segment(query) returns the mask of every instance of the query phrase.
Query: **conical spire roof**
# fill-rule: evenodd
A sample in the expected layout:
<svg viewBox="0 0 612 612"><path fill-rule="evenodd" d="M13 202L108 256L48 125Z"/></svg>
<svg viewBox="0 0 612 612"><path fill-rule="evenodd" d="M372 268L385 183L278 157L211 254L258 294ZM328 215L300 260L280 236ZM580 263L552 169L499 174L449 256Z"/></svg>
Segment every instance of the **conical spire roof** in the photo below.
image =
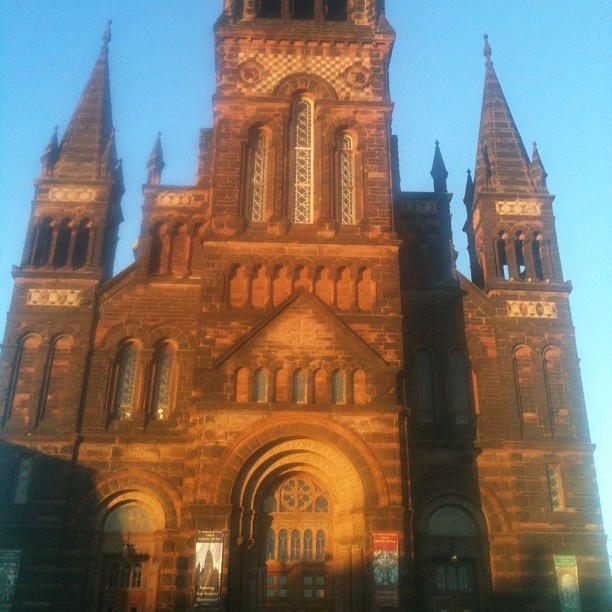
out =
<svg viewBox="0 0 612 612"><path fill-rule="evenodd" d="M109 21L103 36L103 44L89 79L61 142L59 156L54 174L57 177L70 177L92 179L103 177L112 171L112 167L116 162L116 154L114 145L108 55L111 34Z"/></svg>
<svg viewBox="0 0 612 612"><path fill-rule="evenodd" d="M488 188L496 191L511 192L533 192L535 188L530 173L530 162L522 140L502 90L491 60L491 49L486 34L484 53L486 60L486 69L475 176L476 191Z"/></svg>
<svg viewBox="0 0 612 612"><path fill-rule="evenodd" d="M160 184L162 172L166 164L164 160L163 151L161 140L161 132L159 132L147 163L148 176L147 183L154 185Z"/></svg>
<svg viewBox="0 0 612 612"><path fill-rule="evenodd" d="M547 177L548 175L544 167L540 157L536 142L534 140L533 145L533 150L531 166L531 175L537 188L547 191Z"/></svg>
<svg viewBox="0 0 612 612"><path fill-rule="evenodd" d="M447 184L446 180L448 177L448 173L439 146L439 141L436 140L434 157L432 167L430 174L432 176L434 183L434 191L447 193Z"/></svg>

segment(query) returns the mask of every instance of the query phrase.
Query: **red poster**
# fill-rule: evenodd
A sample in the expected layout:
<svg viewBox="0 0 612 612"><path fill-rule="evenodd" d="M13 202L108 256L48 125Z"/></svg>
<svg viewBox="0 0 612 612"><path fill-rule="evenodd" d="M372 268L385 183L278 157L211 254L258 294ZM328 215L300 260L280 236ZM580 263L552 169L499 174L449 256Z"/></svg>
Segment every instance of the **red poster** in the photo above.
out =
<svg viewBox="0 0 612 612"><path fill-rule="evenodd" d="M399 538L397 533L373 533L372 537L373 559L372 564L374 588L373 601L374 607L399 607Z"/></svg>

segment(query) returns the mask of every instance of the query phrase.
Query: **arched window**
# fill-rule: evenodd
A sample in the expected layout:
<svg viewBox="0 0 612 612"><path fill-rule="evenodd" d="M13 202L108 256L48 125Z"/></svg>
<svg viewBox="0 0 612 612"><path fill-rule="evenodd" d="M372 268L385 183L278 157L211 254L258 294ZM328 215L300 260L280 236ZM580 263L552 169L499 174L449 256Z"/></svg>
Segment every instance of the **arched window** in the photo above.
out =
<svg viewBox="0 0 612 612"><path fill-rule="evenodd" d="M167 226L162 223L157 223L151 230L151 247L149 265L149 275L156 275L165 273L165 268L168 263L164 261L165 257L167 238Z"/></svg>
<svg viewBox="0 0 612 612"><path fill-rule="evenodd" d="M266 560L275 560L275 533L273 529L268 529L266 536Z"/></svg>
<svg viewBox="0 0 612 612"><path fill-rule="evenodd" d="M507 235L504 231L500 231L496 243L497 256L498 268L498 276L502 279L508 280L509 276L508 265L506 251L506 243Z"/></svg>
<svg viewBox="0 0 612 612"><path fill-rule="evenodd" d="M343 225L354 225L356 221L355 198L355 173L354 150L353 138L348 134L344 133L340 137L337 144L338 152L338 191L339 211L338 220Z"/></svg>
<svg viewBox="0 0 612 612"><path fill-rule="evenodd" d="M278 536L278 561L288 561L288 541L287 530L281 529Z"/></svg>
<svg viewBox="0 0 612 612"><path fill-rule="evenodd" d="M204 255L204 237L203 239L204 230L203 225L200 223L193 228L191 235L191 251L189 261L189 268L190 276L197 278L201 278L202 274Z"/></svg>
<svg viewBox="0 0 612 612"><path fill-rule="evenodd" d="M42 400L38 411L37 424L47 419L56 419L60 417L65 405L67 393L70 388L69 367L73 343L73 339L68 336L60 336L54 340L51 346L45 370L43 386Z"/></svg>
<svg viewBox="0 0 612 612"><path fill-rule="evenodd" d="M266 182L268 149L268 139L266 135L260 131L252 139L249 148L249 169L248 176L249 180L248 205L248 211L250 222L263 222L265 218Z"/></svg>
<svg viewBox="0 0 612 612"><path fill-rule="evenodd" d="M521 279L525 279L526 275L525 259L524 254L524 241L525 237L523 233L520 231L516 233L514 245L516 264L518 274Z"/></svg>
<svg viewBox="0 0 612 612"><path fill-rule="evenodd" d="M268 400L268 377L266 369L259 369L255 371L254 380L253 401L260 403L266 403Z"/></svg>
<svg viewBox="0 0 612 612"><path fill-rule="evenodd" d="M156 420L163 421L168 419L171 402L171 392L173 375L174 357L174 349L170 344L165 343L158 348L154 357L154 380L151 417Z"/></svg>
<svg viewBox="0 0 612 612"><path fill-rule="evenodd" d="M294 528L291 533L291 561L299 561L301 558L300 550L301 538L300 531Z"/></svg>
<svg viewBox="0 0 612 612"><path fill-rule="evenodd" d="M72 230L72 224L70 219L63 219L58 229L53 256L53 267L56 269L62 268L66 266L68 261Z"/></svg>
<svg viewBox="0 0 612 612"><path fill-rule="evenodd" d="M257 16L260 18L281 18L282 0L257 0L258 3L257 8Z"/></svg>
<svg viewBox="0 0 612 612"><path fill-rule="evenodd" d="M304 97L296 101L293 111L293 159L294 179L293 210L292 221L297 224L308 224L313 222L313 103Z"/></svg>
<svg viewBox="0 0 612 612"><path fill-rule="evenodd" d="M297 370L293 375L292 398L293 403L300 404L305 404L307 401L307 396L306 373L302 370Z"/></svg>
<svg viewBox="0 0 612 612"><path fill-rule="evenodd" d="M560 350L554 347L549 347L544 354L544 358L546 385L550 414L554 425L569 425L569 411L566 374L563 356Z"/></svg>
<svg viewBox="0 0 612 612"><path fill-rule="evenodd" d="M449 356L448 390L448 394L451 418L454 423L458 425L466 425L469 421L469 376L470 372L466 357L459 351L454 349Z"/></svg>
<svg viewBox="0 0 612 612"><path fill-rule="evenodd" d="M52 244L53 232L53 223L52 218L48 217L41 220L37 229L34 252L32 259L32 263L34 267L41 267L47 265L49 262L50 252Z"/></svg>
<svg viewBox="0 0 612 612"><path fill-rule="evenodd" d="M542 241L542 237L541 232L534 232L531 246L532 248L532 254L534 265L535 275L538 280L544 280L544 274L542 260L542 251L541 247Z"/></svg>
<svg viewBox="0 0 612 612"><path fill-rule="evenodd" d="M326 551L326 538L324 530L319 529L317 530L316 547L316 560L320 562L321 561L325 561L326 554L325 549Z"/></svg>
<svg viewBox="0 0 612 612"><path fill-rule="evenodd" d="M425 424L431 424L435 422L435 414L434 391L432 363L430 352L424 349L419 349L416 353L415 358L416 400L419 422Z"/></svg>
<svg viewBox="0 0 612 612"><path fill-rule="evenodd" d="M172 275L179 277L183 277L187 270L187 262L189 251L189 238L187 225L183 223L179 223L174 229L172 236L171 252L170 257L170 267Z"/></svg>
<svg viewBox="0 0 612 612"><path fill-rule="evenodd" d="M333 373L332 382L332 404L346 404L347 402L346 375L344 371L337 371Z"/></svg>
<svg viewBox="0 0 612 612"><path fill-rule="evenodd" d="M117 373L115 397L113 409L113 417L122 420L129 420L132 416L136 396L135 389L138 358L138 348L132 341L124 345L119 351L116 369Z"/></svg>
<svg viewBox="0 0 612 612"><path fill-rule="evenodd" d="M89 219L83 219L79 224L76 234L72 262L73 268L76 270L84 267L87 265L89 258L89 246L91 234L91 223Z"/></svg>
<svg viewBox="0 0 612 612"><path fill-rule="evenodd" d="M13 365L2 423L4 424L13 416L21 418L26 426L30 423L30 407L32 399L38 397L40 380L37 382L37 368L39 361L40 348L42 340L39 335L29 335L21 340L18 345Z"/></svg>
<svg viewBox="0 0 612 612"><path fill-rule="evenodd" d="M313 544L314 540L313 537L313 533L311 529L306 529L304 532L303 555L303 560L307 562L313 560Z"/></svg>
<svg viewBox="0 0 612 612"><path fill-rule="evenodd" d="M527 346L521 346L514 351L513 360L513 364L517 397L519 402L519 406L523 421L528 422L534 420L537 416L537 410L531 351Z"/></svg>

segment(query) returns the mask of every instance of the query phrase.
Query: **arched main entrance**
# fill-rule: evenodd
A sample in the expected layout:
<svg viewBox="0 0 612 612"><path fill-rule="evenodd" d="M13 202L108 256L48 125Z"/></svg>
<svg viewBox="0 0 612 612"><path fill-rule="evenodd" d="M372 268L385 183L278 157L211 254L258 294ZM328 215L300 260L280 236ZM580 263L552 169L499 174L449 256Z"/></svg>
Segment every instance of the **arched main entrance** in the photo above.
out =
<svg viewBox="0 0 612 612"><path fill-rule="evenodd" d="M370 450L353 434L328 430L317 423L302 420L299 425L300 435L287 435L291 429L286 421L277 428L268 424L265 433L252 432L235 446L217 477L216 500L223 503L220 487L227 487L227 495L232 507L230 527L227 594L228 610L255 612L278 610L301 612L316 610L323 612L360 611L367 609L370 577L365 561L369 544L369 519L373 510L380 516L381 507L388 508L388 495L385 476Z"/></svg>

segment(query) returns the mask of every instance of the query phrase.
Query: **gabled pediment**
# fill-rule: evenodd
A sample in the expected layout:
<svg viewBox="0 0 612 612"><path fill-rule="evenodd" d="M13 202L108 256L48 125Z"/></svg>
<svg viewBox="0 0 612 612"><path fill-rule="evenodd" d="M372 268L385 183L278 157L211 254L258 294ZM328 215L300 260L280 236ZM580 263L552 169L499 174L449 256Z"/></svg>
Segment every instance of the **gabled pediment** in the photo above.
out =
<svg viewBox="0 0 612 612"><path fill-rule="evenodd" d="M348 366L352 363L377 368L388 366L387 362L317 297L302 289L272 311L249 332L221 355L215 363L215 369L229 362L257 353L263 359L270 362L275 360L308 362L319 361L346 361Z"/></svg>

